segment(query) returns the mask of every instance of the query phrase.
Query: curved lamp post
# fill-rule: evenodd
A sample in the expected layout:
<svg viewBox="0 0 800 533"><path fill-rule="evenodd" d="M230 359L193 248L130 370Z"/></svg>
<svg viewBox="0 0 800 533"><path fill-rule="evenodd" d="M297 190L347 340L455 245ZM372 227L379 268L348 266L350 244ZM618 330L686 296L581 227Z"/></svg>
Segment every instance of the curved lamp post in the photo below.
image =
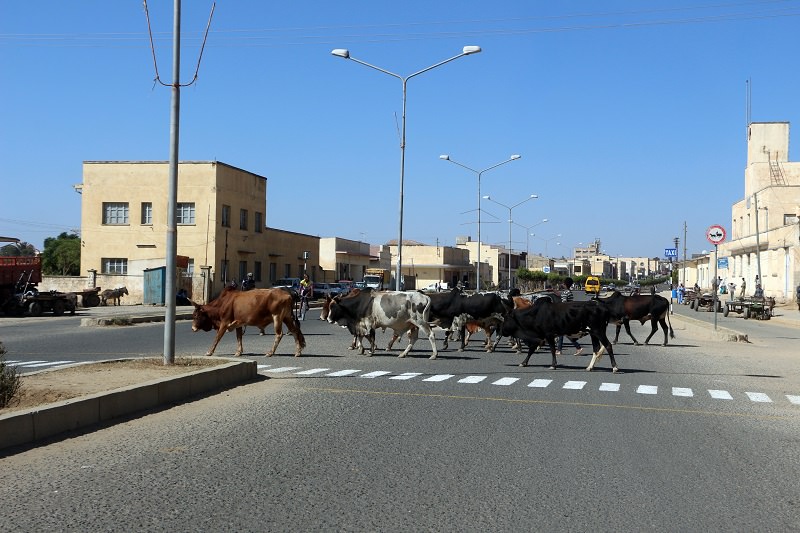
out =
<svg viewBox="0 0 800 533"><path fill-rule="evenodd" d="M531 194L528 198L511 206L508 206L494 200L489 196L483 196L483 198L509 210L509 236L508 259L508 275L509 291L512 287L511 286L511 264L512 224L513 224L512 213L513 209L525 203L530 200L538 198L537 194Z"/></svg>
<svg viewBox="0 0 800 533"><path fill-rule="evenodd" d="M526 231L526 269L528 266L529 246L529 236L535 236L535 234L530 233L530 230L537 226L548 222L550 219L544 218L539 222L530 226L525 226L521 224L514 222L514 224L519 226L525 229Z"/></svg>
<svg viewBox="0 0 800 533"><path fill-rule="evenodd" d="M456 161L452 160L448 155L444 154L439 156L441 160L446 160L470 171L477 175L478 207L477 211L478 215L478 223L477 238L478 242L477 251L476 274L476 291L480 291L481 287L480 282L481 254L481 210L480 206L481 194L481 178L482 174L490 170L520 158L522 157L518 154L512 155L507 159L501 162L481 170L476 170Z"/></svg>
<svg viewBox="0 0 800 533"><path fill-rule="evenodd" d="M347 49L334 49L331 53L335 56L350 60L401 80L402 84L402 119L400 148L401 152L400 167L399 219L398 242L398 252L395 284L396 290L400 290L402 259L403 233L404 189L404 178L406 131L406 115L407 81L411 78L457 59L461 57L481 52L481 48L477 46L465 46L460 54L447 59L406 76L402 76L352 57Z"/></svg>

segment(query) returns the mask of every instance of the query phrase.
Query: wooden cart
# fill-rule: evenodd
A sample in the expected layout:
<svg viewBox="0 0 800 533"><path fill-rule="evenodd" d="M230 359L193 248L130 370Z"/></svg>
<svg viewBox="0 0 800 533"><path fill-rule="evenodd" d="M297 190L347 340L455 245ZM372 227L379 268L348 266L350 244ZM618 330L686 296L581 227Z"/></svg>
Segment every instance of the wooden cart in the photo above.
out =
<svg viewBox="0 0 800 533"><path fill-rule="evenodd" d="M775 304L774 298L770 297L764 298L749 297L751 298L740 298L730 301L725 302L725 306L723 314L726 318L732 312L743 314L745 319L752 318L760 320L769 320L772 315L772 310Z"/></svg>

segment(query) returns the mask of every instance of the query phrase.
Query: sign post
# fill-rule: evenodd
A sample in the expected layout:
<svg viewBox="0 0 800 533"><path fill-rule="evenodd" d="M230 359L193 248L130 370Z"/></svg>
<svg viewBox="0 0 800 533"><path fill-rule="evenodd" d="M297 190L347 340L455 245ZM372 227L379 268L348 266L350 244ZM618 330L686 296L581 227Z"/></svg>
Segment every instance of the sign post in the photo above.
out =
<svg viewBox="0 0 800 533"><path fill-rule="evenodd" d="M718 299L719 285L717 284L718 276L717 270L718 266L718 245L725 241L726 235L725 229L719 225L711 225L706 232L706 237L709 242L714 245L714 275L712 287L717 287L717 289L713 291L713 298L712 302L714 315L714 329L717 330L717 317Z"/></svg>

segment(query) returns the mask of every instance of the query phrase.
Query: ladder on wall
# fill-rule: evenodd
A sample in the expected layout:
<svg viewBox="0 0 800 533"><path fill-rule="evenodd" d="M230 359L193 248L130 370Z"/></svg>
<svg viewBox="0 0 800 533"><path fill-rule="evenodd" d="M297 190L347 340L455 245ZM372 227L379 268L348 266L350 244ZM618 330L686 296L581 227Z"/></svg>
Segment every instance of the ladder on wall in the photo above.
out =
<svg viewBox="0 0 800 533"><path fill-rule="evenodd" d="M774 185L787 185L782 169L778 161L769 159L769 161L771 184Z"/></svg>

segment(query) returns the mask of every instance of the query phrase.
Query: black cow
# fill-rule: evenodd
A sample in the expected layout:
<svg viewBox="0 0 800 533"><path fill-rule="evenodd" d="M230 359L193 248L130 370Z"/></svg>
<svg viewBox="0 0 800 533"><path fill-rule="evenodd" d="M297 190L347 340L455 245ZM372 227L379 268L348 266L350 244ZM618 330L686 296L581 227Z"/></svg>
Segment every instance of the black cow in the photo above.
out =
<svg viewBox="0 0 800 533"><path fill-rule="evenodd" d="M506 318L501 329L503 335L520 338L528 344L528 354L520 366L526 366L532 354L544 340L548 343L552 357L551 369L557 369L555 338L561 335L574 335L587 330L591 336L594 355L586 370L591 371L605 349L608 352L614 374L618 371L611 344L606 335L606 331L610 316L608 310L594 300L576 302L554 303L544 297L536 301L532 307L525 309L514 309Z"/></svg>
<svg viewBox="0 0 800 533"><path fill-rule="evenodd" d="M448 348L448 342L453 326L454 320L461 314L462 303L466 298L458 288L454 287L450 291L428 294L431 301L431 306L429 318L433 326L438 326L445 330L445 336L443 346L444 351Z"/></svg>
<svg viewBox="0 0 800 533"><path fill-rule="evenodd" d="M466 325L469 320L476 320L487 319L491 317L504 317L513 309L513 303L509 300L501 298L497 293L476 293L460 299L460 316L458 321L458 328L461 340L461 345L458 351L464 351L465 347L466 333ZM500 339L500 333L491 351L493 351Z"/></svg>
<svg viewBox="0 0 800 533"><path fill-rule="evenodd" d="M617 343L621 328L624 324L626 332L633 340L635 345L641 345L632 334L629 325L629 320L638 320L643 324L650 319L652 328L645 342L646 345L656 332L660 323L664 333L663 347L668 344L668 331L671 338L675 338L674 332L669 322L669 301L664 297L657 295L641 295L625 296L615 290L610 296L597 300L608 309L611 316L611 321L617 325L613 344Z"/></svg>

